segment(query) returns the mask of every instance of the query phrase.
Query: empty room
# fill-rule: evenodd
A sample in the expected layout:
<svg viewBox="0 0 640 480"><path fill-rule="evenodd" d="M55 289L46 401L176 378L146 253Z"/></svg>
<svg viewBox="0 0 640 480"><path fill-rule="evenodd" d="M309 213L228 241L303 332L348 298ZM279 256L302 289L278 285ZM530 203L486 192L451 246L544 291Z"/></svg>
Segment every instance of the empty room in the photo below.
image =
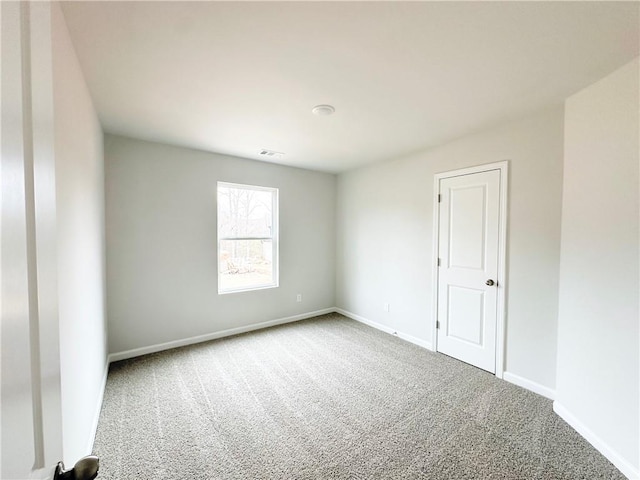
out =
<svg viewBox="0 0 640 480"><path fill-rule="evenodd" d="M1 304L0 479L180 479L640 479L640 1L459 2L85 1L43 2L1 2Z"/></svg>

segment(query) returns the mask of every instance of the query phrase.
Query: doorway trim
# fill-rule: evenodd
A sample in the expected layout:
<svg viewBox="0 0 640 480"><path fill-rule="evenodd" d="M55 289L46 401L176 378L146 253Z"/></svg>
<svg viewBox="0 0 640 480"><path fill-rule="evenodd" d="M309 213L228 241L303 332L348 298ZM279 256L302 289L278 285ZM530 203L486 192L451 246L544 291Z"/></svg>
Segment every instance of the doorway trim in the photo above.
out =
<svg viewBox="0 0 640 480"><path fill-rule="evenodd" d="M438 313L438 298L439 278L438 263L439 241L439 206L438 197L440 193L439 188L442 179L496 170L500 170L500 185L498 249L497 301L496 338L496 355L495 376L502 379L504 372L504 363L506 339L505 334L507 275L506 270L508 199L508 173L509 160L502 161L434 174L433 219L433 232L432 279L433 285L431 333L432 337L432 350L437 352L437 333L436 324Z"/></svg>

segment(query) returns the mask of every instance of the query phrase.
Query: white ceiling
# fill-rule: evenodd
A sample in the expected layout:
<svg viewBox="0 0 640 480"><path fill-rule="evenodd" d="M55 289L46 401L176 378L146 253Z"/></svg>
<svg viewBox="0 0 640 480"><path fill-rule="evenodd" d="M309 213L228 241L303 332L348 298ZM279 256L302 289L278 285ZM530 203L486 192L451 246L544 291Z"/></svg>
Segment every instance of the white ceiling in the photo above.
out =
<svg viewBox="0 0 640 480"><path fill-rule="evenodd" d="M558 102L639 55L640 2L91 2L65 2L62 9L105 132L256 159L261 148L285 152L279 163L335 173L423 149ZM335 105L336 114L324 118L311 115L312 106L325 103Z"/></svg>

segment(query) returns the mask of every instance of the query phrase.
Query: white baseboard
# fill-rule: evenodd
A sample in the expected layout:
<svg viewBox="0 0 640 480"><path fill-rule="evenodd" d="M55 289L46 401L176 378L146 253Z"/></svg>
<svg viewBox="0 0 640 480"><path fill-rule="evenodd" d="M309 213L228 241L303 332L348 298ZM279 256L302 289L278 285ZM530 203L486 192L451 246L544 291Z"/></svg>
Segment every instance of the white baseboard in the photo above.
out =
<svg viewBox="0 0 640 480"><path fill-rule="evenodd" d="M335 308L334 311L352 319L387 333L394 335L404 340L429 350L433 350L431 343L408 334L396 330L392 328L370 320L358 315L340 308Z"/></svg>
<svg viewBox="0 0 640 480"><path fill-rule="evenodd" d="M552 400L555 400L555 390L528 379L512 373L504 371L503 376L504 380L529 390L545 397Z"/></svg>
<svg viewBox="0 0 640 480"><path fill-rule="evenodd" d="M129 350L110 354L108 360L109 363L148 354L216 339L279 325L334 312L334 308L324 309L292 316L230 329L168 342Z"/></svg>
<svg viewBox="0 0 640 480"><path fill-rule="evenodd" d="M640 471L629 462L623 458L602 439L578 419L565 407L557 401L553 402L553 410L613 464L630 480L636 480L640 479Z"/></svg>
<svg viewBox="0 0 640 480"><path fill-rule="evenodd" d="M97 431L100 415L103 403L104 396L110 363L109 358L107 358L104 370L100 389L96 405L92 424L90 434L87 445L86 451L86 455L91 455L93 452L93 448Z"/></svg>

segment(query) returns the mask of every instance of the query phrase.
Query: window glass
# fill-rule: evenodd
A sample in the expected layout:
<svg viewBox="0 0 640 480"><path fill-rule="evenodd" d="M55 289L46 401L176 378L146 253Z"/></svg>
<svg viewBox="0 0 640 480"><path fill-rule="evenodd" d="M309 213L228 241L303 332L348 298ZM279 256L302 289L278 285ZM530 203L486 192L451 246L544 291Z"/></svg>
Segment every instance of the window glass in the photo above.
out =
<svg viewBox="0 0 640 480"><path fill-rule="evenodd" d="M219 182L217 194L218 209L218 293L225 293L277 286L277 236L278 190L273 188L233 184Z"/></svg>

